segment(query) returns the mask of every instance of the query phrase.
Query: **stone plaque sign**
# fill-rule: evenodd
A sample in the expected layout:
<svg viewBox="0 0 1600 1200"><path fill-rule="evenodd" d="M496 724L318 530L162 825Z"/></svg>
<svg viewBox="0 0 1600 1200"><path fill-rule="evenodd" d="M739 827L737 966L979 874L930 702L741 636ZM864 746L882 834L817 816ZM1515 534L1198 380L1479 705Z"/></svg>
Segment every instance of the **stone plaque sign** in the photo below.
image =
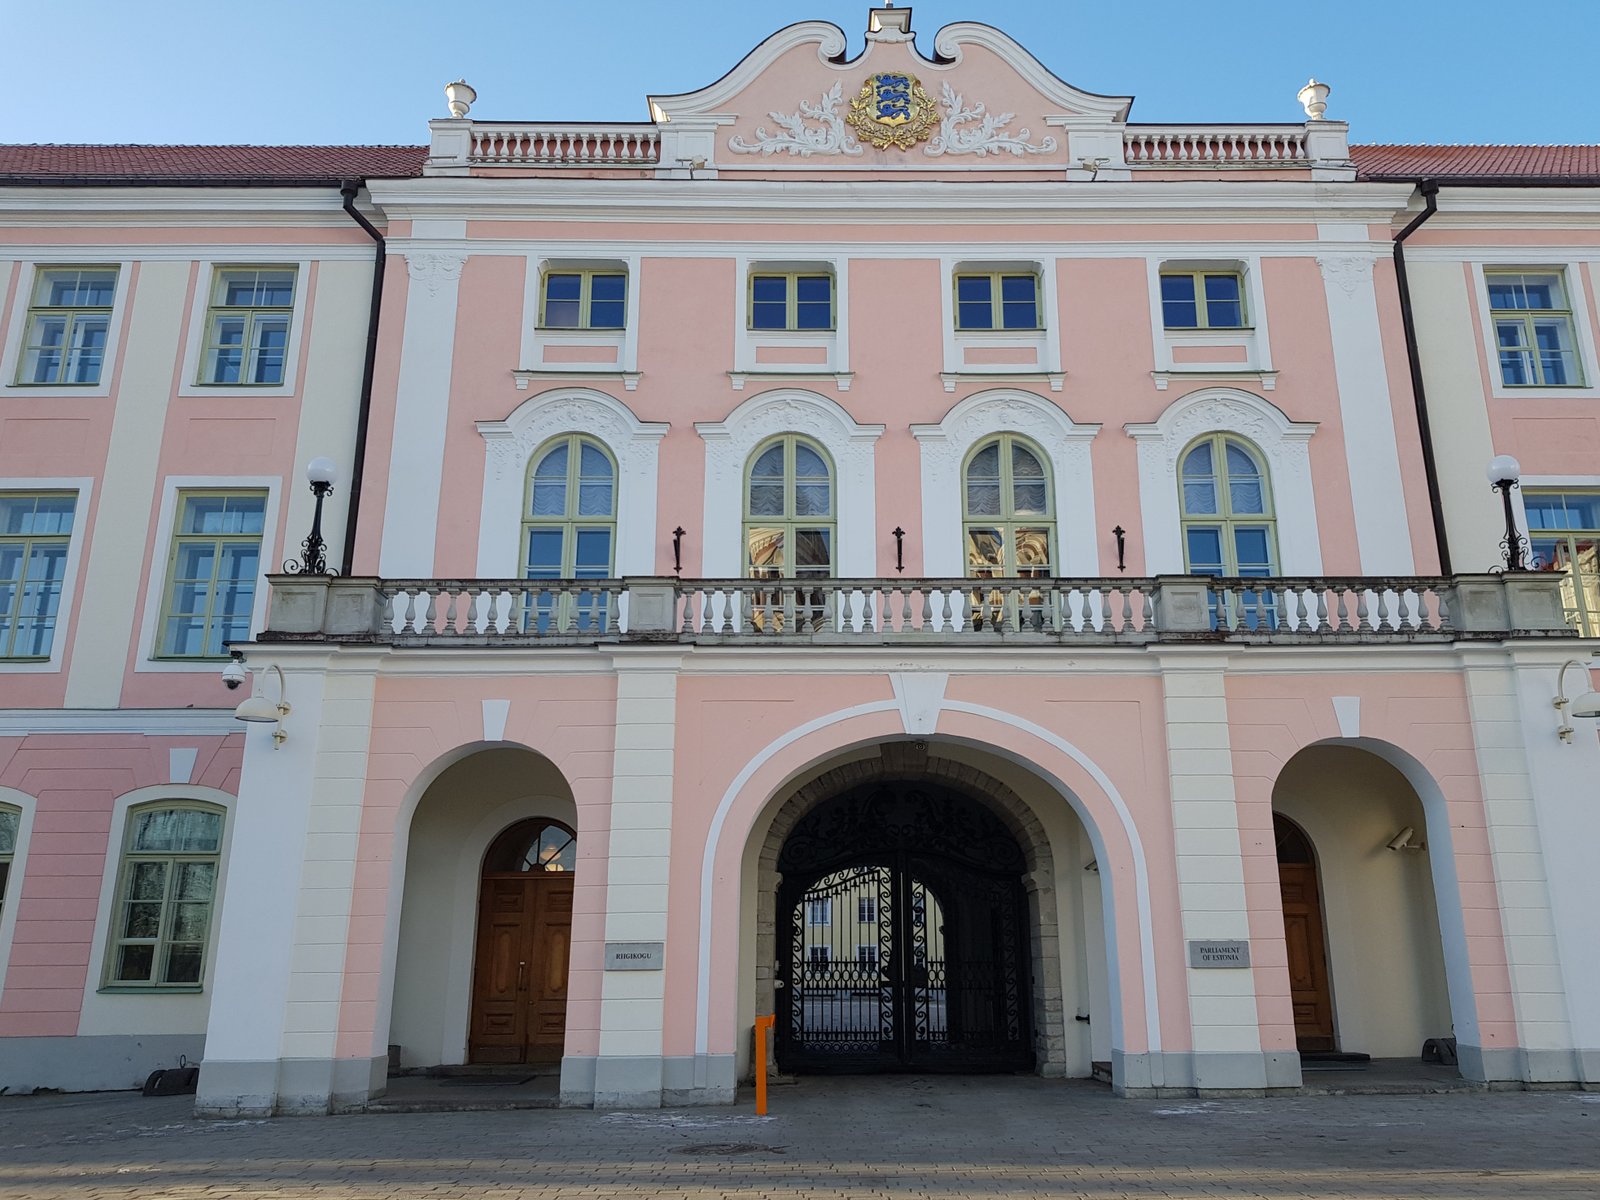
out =
<svg viewBox="0 0 1600 1200"><path fill-rule="evenodd" d="M606 942L605 947L605 971L662 970L664 965L664 942Z"/></svg>
<svg viewBox="0 0 1600 1200"><path fill-rule="evenodd" d="M1189 940L1188 944L1189 967L1197 969L1249 968L1250 964L1249 942L1245 940Z"/></svg>

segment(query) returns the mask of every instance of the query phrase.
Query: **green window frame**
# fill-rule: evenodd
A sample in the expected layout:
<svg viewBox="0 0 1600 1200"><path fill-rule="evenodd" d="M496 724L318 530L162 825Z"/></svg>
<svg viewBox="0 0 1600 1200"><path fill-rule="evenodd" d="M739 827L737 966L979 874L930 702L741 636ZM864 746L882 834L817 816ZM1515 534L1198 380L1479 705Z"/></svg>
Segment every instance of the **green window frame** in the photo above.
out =
<svg viewBox="0 0 1600 1200"><path fill-rule="evenodd" d="M1236 270L1164 270L1159 279L1164 328L1171 330L1217 329L1241 330L1250 328L1243 273Z"/></svg>
<svg viewBox="0 0 1600 1200"><path fill-rule="evenodd" d="M609 450L596 440L574 432L557 437L543 444L530 460L523 511L521 545L523 578L536 580L605 580L613 577L617 536L617 506L618 468ZM534 600L524 620L538 621L542 629L558 616L569 617L579 630L604 632L609 624L608 598L604 590L574 593L560 599L567 611L558 613L557 597L548 594Z"/></svg>
<svg viewBox="0 0 1600 1200"><path fill-rule="evenodd" d="M597 330L620 331L626 326L628 272L615 269L545 268L541 279L539 328L550 330Z"/></svg>
<svg viewBox="0 0 1600 1200"><path fill-rule="evenodd" d="M1191 574L1237 577L1269 577L1278 573L1276 525L1270 481L1264 456L1255 446L1233 435L1213 433L1192 441L1179 457L1179 483L1186 571Z"/></svg>
<svg viewBox="0 0 1600 1200"><path fill-rule="evenodd" d="M52 653L71 542L77 496L75 492L48 491L44 492L0 492L0 661L48 660Z"/></svg>
<svg viewBox="0 0 1600 1200"><path fill-rule="evenodd" d="M1499 371L1503 386L1514 388L1563 388L1584 386L1584 378L1577 350L1571 301L1562 270L1513 269L1484 271Z"/></svg>
<svg viewBox="0 0 1600 1200"><path fill-rule="evenodd" d="M952 282L956 331L1037 332L1043 330L1042 293L1039 274L1034 271L960 271L954 274Z"/></svg>
<svg viewBox="0 0 1600 1200"><path fill-rule="evenodd" d="M835 574L837 533L834 467L826 451L811 439L791 434L767 440L750 455L745 472L743 525L746 576L758 579L797 578L829 578Z"/></svg>
<svg viewBox="0 0 1600 1200"><path fill-rule="evenodd" d="M157 634L156 658L200 660L226 658L228 642L248 640L259 578L268 494L264 489L235 492L205 489L180 491L177 499L176 516L167 566L165 592Z"/></svg>
<svg viewBox="0 0 1600 1200"><path fill-rule="evenodd" d="M202 386L261 387L284 385L288 377L288 350L297 284L298 267L292 265L222 266L214 268L198 384Z"/></svg>
<svg viewBox="0 0 1600 1200"><path fill-rule="evenodd" d="M963 538L968 578L1051 578L1055 573L1057 536L1052 481L1048 458L1036 444L1018 435L1004 433L980 443L969 453L962 469Z"/></svg>
<svg viewBox="0 0 1600 1200"><path fill-rule="evenodd" d="M15 381L20 386L68 387L98 386L103 372L119 271L117 266L83 266L45 266L37 269Z"/></svg>
<svg viewBox="0 0 1600 1200"><path fill-rule="evenodd" d="M186 800L160 800L130 808L127 815L103 986L111 990L199 991L203 986L205 963L219 879L226 812L221 806Z"/></svg>
<svg viewBox="0 0 1600 1200"><path fill-rule="evenodd" d="M1523 498L1535 568L1565 575L1562 584L1563 601L1568 620L1586 637L1600 637L1600 489L1524 489Z"/></svg>
<svg viewBox="0 0 1600 1200"><path fill-rule="evenodd" d="M836 281L832 272L813 271L758 271L750 273L747 291L747 326L752 331L832 332L836 327Z"/></svg>
<svg viewBox="0 0 1600 1200"><path fill-rule="evenodd" d="M15 806L0 804L0 917L3 917L8 894L9 879L11 872L20 830L21 810Z"/></svg>

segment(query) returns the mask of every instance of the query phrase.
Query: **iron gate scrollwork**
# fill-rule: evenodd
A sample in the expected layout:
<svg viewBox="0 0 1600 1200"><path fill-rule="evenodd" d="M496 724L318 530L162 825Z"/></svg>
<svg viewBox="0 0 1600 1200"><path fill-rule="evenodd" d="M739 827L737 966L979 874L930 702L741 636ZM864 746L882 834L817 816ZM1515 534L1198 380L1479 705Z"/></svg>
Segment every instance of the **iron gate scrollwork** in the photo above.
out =
<svg viewBox="0 0 1600 1200"><path fill-rule="evenodd" d="M996 816L974 799L936 785L875 783L825 802L797 822L781 852L778 1060L784 1070L854 1072L886 1070L1002 1071L1032 1067L1026 903L1020 879L1025 860L1014 838Z"/></svg>

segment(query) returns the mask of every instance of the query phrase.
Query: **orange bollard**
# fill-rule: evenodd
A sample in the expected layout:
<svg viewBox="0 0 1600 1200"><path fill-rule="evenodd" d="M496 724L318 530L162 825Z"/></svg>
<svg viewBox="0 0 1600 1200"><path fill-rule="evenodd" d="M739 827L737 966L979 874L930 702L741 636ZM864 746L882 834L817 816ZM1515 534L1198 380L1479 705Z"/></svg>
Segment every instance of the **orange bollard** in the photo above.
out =
<svg viewBox="0 0 1600 1200"><path fill-rule="evenodd" d="M766 1115L768 1110L767 1095L767 1066L768 1062L767 1047L767 1034L772 1028L775 1022L775 1015L757 1016L755 1022L755 1048L758 1060L755 1078L757 1115Z"/></svg>

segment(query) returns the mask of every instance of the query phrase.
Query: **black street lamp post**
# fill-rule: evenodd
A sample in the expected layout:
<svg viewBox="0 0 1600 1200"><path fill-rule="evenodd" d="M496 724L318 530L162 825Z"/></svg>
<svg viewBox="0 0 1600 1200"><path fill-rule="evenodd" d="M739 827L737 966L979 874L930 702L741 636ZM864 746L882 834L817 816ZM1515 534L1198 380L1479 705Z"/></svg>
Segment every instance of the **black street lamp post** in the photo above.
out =
<svg viewBox="0 0 1600 1200"><path fill-rule="evenodd" d="M1505 536L1500 543L1505 566L1500 569L1516 572L1529 570L1529 545L1517 526L1510 491L1520 487L1520 463L1511 455L1496 455L1488 465L1486 473L1492 488L1501 494L1505 524Z"/></svg>
<svg viewBox="0 0 1600 1200"><path fill-rule="evenodd" d="M306 476L316 501L311 531L302 544L302 553L300 559L290 559L283 564L285 572L293 574L320 575L338 575L338 570L327 567L326 546L322 533L322 516L324 500L331 492L338 475L336 463L327 458L319 456L306 465Z"/></svg>

